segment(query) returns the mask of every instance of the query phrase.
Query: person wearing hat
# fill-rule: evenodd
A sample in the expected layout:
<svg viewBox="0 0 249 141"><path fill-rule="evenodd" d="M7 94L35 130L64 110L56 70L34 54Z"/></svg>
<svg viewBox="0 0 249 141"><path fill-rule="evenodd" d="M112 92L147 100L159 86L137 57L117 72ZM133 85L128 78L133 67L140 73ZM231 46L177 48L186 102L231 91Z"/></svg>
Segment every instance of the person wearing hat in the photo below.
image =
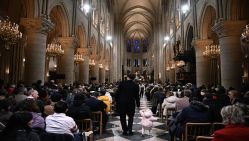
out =
<svg viewBox="0 0 249 141"><path fill-rule="evenodd" d="M133 135L132 128L134 115L135 113L135 106L140 107L139 90L139 85L134 82L133 80L135 77L135 75L131 74L129 74L127 80L122 82L119 84L116 96L117 104L118 111L120 115L120 120L123 132L123 135L127 136L128 135ZM128 125L127 127L126 119L126 115L128 115Z"/></svg>

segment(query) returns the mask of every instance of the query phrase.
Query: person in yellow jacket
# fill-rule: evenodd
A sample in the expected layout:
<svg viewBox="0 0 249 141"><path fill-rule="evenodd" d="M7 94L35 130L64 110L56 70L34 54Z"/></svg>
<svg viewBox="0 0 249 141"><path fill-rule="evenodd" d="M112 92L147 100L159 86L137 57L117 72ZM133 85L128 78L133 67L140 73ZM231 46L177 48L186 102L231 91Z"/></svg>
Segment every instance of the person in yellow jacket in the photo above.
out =
<svg viewBox="0 0 249 141"><path fill-rule="evenodd" d="M104 88L99 88L100 96L97 98L102 101L107 105L106 112L106 113L110 112L111 108L111 101L109 97L105 95L106 92Z"/></svg>

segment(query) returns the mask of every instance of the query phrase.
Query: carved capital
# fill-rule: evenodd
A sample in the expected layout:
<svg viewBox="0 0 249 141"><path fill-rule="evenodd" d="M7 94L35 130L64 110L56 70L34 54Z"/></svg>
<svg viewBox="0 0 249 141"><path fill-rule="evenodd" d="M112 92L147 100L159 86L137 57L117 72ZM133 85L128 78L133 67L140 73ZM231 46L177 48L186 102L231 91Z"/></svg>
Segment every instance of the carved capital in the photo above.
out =
<svg viewBox="0 0 249 141"><path fill-rule="evenodd" d="M221 38L229 36L240 36L246 24L246 21L226 21L220 20L222 21L218 21L212 28L213 31L217 34L219 38Z"/></svg>
<svg viewBox="0 0 249 141"><path fill-rule="evenodd" d="M43 17L38 17L40 18L21 18L20 26L21 24L24 27L25 31L30 32L39 32L45 34L46 34L54 28L54 24L49 20Z"/></svg>
<svg viewBox="0 0 249 141"><path fill-rule="evenodd" d="M66 48L64 47L70 47L74 48L78 46L78 39L74 37L59 37L58 39L62 46L62 47Z"/></svg>
<svg viewBox="0 0 249 141"><path fill-rule="evenodd" d="M90 54L89 49L87 48L82 47L84 48L77 48L77 51L78 53L83 55L84 56L89 56Z"/></svg>
<svg viewBox="0 0 249 141"><path fill-rule="evenodd" d="M194 48L204 47L213 43L213 41L209 39L197 39L192 41L192 45L196 47Z"/></svg>

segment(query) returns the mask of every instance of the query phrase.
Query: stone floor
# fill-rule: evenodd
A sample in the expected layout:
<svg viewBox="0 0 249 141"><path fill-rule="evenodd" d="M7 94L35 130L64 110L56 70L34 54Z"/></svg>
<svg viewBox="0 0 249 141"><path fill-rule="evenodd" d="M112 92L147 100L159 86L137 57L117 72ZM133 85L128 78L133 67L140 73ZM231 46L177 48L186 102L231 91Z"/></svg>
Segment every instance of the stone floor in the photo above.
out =
<svg viewBox="0 0 249 141"><path fill-rule="evenodd" d="M168 132L169 131L166 131L165 121L159 119L152 124L154 125L150 134L146 131L144 136L141 136L141 128L142 130L141 123L141 116L138 109L136 109L136 111L133 124L133 129L134 135L132 136L126 136L122 135L122 131L120 122L119 117L120 116L110 117L107 125L107 129L105 133L104 132L102 136L97 135L99 134L94 134L94 140L99 141L163 141L170 140L170 138ZM140 101L140 105L141 105L140 109L142 109L147 108L145 107L151 108L151 104L144 96Z"/></svg>

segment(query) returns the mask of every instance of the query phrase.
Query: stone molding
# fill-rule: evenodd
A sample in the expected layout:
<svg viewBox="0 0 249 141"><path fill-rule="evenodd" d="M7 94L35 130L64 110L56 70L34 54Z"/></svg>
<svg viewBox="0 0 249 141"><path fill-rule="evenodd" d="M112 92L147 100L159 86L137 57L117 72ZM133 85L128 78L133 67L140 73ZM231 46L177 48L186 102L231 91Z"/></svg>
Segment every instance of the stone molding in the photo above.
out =
<svg viewBox="0 0 249 141"><path fill-rule="evenodd" d="M213 43L213 40L209 39L195 39L197 40L193 40L192 43L195 47L196 49L200 47L204 47Z"/></svg>
<svg viewBox="0 0 249 141"><path fill-rule="evenodd" d="M20 26L21 24L27 32L39 32L45 34L46 34L54 28L54 24L49 20L43 17L38 17L40 18L21 18Z"/></svg>
<svg viewBox="0 0 249 141"><path fill-rule="evenodd" d="M80 55L81 53L84 57L88 57L90 54L89 49L84 47L80 47L82 48L77 48L77 51Z"/></svg>
<svg viewBox="0 0 249 141"><path fill-rule="evenodd" d="M59 37L58 39L62 46L63 47L70 47L74 48L78 46L78 39L74 37Z"/></svg>
<svg viewBox="0 0 249 141"><path fill-rule="evenodd" d="M246 24L246 21L245 20L241 21L243 20L237 21L225 21L221 20L217 22L212 28L213 31L217 34L219 38L221 38L229 36L240 36Z"/></svg>

